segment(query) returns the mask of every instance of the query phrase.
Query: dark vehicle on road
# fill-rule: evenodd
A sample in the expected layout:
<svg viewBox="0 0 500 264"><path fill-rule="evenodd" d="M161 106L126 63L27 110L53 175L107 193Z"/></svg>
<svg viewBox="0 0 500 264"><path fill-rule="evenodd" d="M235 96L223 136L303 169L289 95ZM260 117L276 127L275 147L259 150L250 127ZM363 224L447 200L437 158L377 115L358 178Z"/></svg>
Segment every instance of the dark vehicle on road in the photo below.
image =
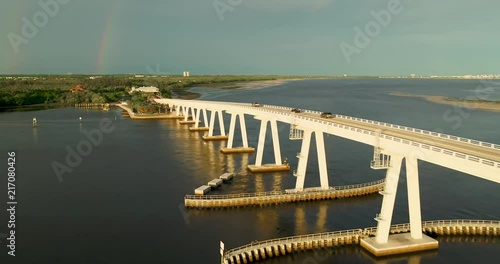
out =
<svg viewBox="0 0 500 264"><path fill-rule="evenodd" d="M303 111L301 109L295 108L291 110L292 112L296 113L300 113Z"/></svg>
<svg viewBox="0 0 500 264"><path fill-rule="evenodd" d="M320 117L323 118L333 118L333 114L328 112L324 112L322 113L321 113Z"/></svg>

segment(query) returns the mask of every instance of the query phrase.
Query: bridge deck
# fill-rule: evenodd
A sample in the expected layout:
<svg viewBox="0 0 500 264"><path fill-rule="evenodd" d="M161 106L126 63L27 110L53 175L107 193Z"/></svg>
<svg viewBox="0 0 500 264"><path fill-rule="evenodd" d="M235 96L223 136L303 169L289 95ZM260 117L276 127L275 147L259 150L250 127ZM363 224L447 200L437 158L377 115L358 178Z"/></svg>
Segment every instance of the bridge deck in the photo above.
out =
<svg viewBox="0 0 500 264"><path fill-rule="evenodd" d="M296 115L301 116L344 125L377 132L376 131L380 130L382 134L398 137L426 144L433 146L451 150L478 157L498 162L500 162L500 149L491 148L453 140L449 139L436 137L418 133L389 127L385 126L360 122L358 121L341 118L321 118L319 115L311 113L300 113ZM273 108L266 108L269 110L278 111L289 114L289 111L280 109L277 110Z"/></svg>

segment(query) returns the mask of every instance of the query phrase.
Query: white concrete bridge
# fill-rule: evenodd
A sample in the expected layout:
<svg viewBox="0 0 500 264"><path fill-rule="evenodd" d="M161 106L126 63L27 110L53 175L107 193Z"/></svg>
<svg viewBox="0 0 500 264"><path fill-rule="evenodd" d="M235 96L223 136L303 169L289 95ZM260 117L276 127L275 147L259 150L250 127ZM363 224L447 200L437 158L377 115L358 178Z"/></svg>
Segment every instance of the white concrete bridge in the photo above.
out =
<svg viewBox="0 0 500 264"><path fill-rule="evenodd" d="M252 116L261 122L255 165L248 166L251 171L279 170L284 168L282 163L277 122L290 124L289 139L302 141L301 149L297 156L299 158L298 167L294 172L296 179L295 191L303 191L311 138L314 133L316 140L321 189L328 189L329 187L324 137L325 133L373 146L374 154L371 169L387 169L384 190L380 192L383 196L381 212L374 217L378 222L375 240L371 242L375 248L388 244L393 211L401 167L404 159L406 167L411 240L418 241L423 239L420 200L418 165L418 160L431 163L497 183L500 183L500 145L397 125L335 114L333 118L321 118L319 112L306 109L299 113L292 112L293 108L269 105L253 106L249 103L237 103L209 101L170 99L154 99L157 103L169 105L179 115L183 114L185 124L194 124L191 130L209 130L204 140L228 140L227 147L223 153L254 151L248 145L245 117ZM270 166L262 164L265 136L268 122L271 127L275 163ZM238 117L240 122L242 141L242 147L234 147L235 124ZM226 135L223 119L223 113L229 114L231 118L229 131ZM221 135L214 135L215 120L218 116ZM211 112L209 120L207 111ZM203 126L199 126L202 118Z"/></svg>

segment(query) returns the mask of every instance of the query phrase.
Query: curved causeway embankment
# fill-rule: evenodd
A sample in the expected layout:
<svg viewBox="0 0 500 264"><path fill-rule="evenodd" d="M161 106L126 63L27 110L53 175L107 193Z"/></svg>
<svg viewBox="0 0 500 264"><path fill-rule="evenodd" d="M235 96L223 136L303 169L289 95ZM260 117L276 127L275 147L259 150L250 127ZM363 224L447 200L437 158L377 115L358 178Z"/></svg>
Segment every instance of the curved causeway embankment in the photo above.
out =
<svg viewBox="0 0 500 264"><path fill-rule="evenodd" d="M245 245L228 251L224 253L223 260L225 264L244 263L258 262L267 258L277 257L301 251L356 244L359 245L361 239L368 237L375 236L376 232L376 226L371 228L347 230L281 238L268 240ZM440 220L438 221L429 221L423 222L422 229L426 234L449 235L465 235L496 236L500 235L500 221L480 220ZM406 233L410 231L410 224L399 224L391 226L390 234Z"/></svg>
<svg viewBox="0 0 500 264"><path fill-rule="evenodd" d="M186 195L184 203L186 208L210 208L233 207L256 206L285 203L321 200L338 199L343 198L363 196L379 192L384 189L385 179L362 184L342 186L336 186L326 190L320 190L316 188L312 189L307 189L303 191L296 191L290 190L270 192L252 193L221 195Z"/></svg>

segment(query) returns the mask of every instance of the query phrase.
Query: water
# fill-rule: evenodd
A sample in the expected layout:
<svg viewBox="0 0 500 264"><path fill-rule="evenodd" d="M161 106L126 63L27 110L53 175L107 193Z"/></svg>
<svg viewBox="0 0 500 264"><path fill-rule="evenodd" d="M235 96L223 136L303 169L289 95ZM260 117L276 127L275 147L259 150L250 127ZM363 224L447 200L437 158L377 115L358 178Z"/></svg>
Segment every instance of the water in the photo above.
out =
<svg viewBox="0 0 500 264"><path fill-rule="evenodd" d="M122 119L119 109L108 112L63 108L49 110L0 113L0 149L3 153L0 171L6 171L7 151L16 151L17 155L17 258L7 258L7 249L0 250L0 259L15 263L173 263L217 263L219 259L219 240L225 241L226 248L233 248L253 241L295 235L372 226L377 225L373 218L380 209L382 198L378 195L352 199L223 210L187 210L183 208L183 196L227 170L242 173L216 193L231 193L293 189L296 179L289 173L257 174L246 173L245 166L254 162L255 154L225 156L218 151L225 143L200 141L201 133L192 133L173 120L137 121ZM356 116L431 130L441 130L447 133L500 144L500 117L498 113L467 109L451 114L460 114L461 123L444 121L443 115L448 111L458 111L453 106L436 104L415 98L388 96L389 92L410 92L415 94L442 95L466 98L480 85L477 81L374 79L296 81L267 89L243 91L211 90L201 98L211 100L270 103ZM424 220L451 219L500 219L500 187L494 183L426 163L420 163L422 216ZM270 260L262 263L380 263L468 263L479 260L484 263L496 263L499 248L497 239L475 241L441 238L439 251L391 257L377 260L356 246L313 253L309 252ZM330 184L339 185L381 180L383 172L369 169L372 151L370 147L330 136L325 138ZM96 131L104 117L111 120L114 131L103 134L103 138L71 173L64 174L60 183L51 166L55 161L66 165L67 147L74 149L87 139L83 132ZM297 166L295 155L300 149L300 142L287 140L289 126L279 125L283 157L288 157L292 168ZM408 222L404 174L400 181L393 222ZM319 186L319 181L315 148L312 143L306 186ZM256 146L259 127L257 121L247 117L247 126L250 144ZM267 140L263 162L273 162L272 144ZM7 216L1 213L0 235L7 233ZM490 94L491 98L500 98L500 90L496 87ZM36 115L39 127L33 128L31 122ZM1 177L0 186L7 186L7 177ZM6 196L1 194L0 204L5 206ZM234 141L239 145L240 135Z"/></svg>

